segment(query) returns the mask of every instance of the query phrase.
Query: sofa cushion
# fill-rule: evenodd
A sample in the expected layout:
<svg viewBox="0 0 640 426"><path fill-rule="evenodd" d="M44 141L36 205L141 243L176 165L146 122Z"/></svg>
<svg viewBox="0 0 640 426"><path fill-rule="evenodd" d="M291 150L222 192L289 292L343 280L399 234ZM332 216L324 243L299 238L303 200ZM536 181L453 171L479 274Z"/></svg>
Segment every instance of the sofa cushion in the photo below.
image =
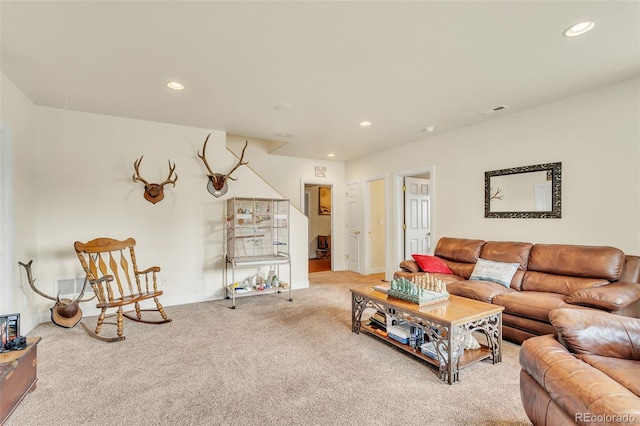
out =
<svg viewBox="0 0 640 426"><path fill-rule="evenodd" d="M640 361L629 360L596 355L588 355L582 354L577 357L595 368L605 373L610 377L621 384L640 398L640 380L637 379L640 377Z"/></svg>
<svg viewBox="0 0 640 426"><path fill-rule="evenodd" d="M495 296L504 293L516 292L516 291L494 282L486 281L477 281L465 280L447 284L447 292L451 294L476 300L482 301L487 303L491 303Z"/></svg>
<svg viewBox="0 0 640 426"><path fill-rule="evenodd" d="M617 248L601 246L587 246L552 244L537 244L531 249L527 270L536 271L552 274L579 277L600 278L612 281L618 280L621 274L624 265L625 257L623 252Z"/></svg>
<svg viewBox="0 0 640 426"><path fill-rule="evenodd" d="M420 268L416 261L412 259L407 259L409 260L404 260L400 262L399 266L402 271L411 272L420 272Z"/></svg>
<svg viewBox="0 0 640 426"><path fill-rule="evenodd" d="M623 282L616 282L608 285L582 289L573 293L566 299L567 303L600 309L612 312L616 312L637 300L640 296L640 287L637 283Z"/></svg>
<svg viewBox="0 0 640 426"><path fill-rule="evenodd" d="M587 309L557 309L549 312L549 319L551 323L558 331L559 336L570 351L577 354L591 354L633 360L640 360L640 319L616 315L602 311Z"/></svg>
<svg viewBox="0 0 640 426"><path fill-rule="evenodd" d="M445 259L443 260L453 273L458 276L465 278L463 279L468 279L472 272L475 266L475 263L465 263L452 261Z"/></svg>
<svg viewBox="0 0 640 426"><path fill-rule="evenodd" d="M565 296L560 294L554 293L527 291L520 292L515 291L507 293L499 294L493 298L492 303L505 307L505 313L508 313L547 322L549 321L549 312L553 309L572 306L565 303Z"/></svg>
<svg viewBox="0 0 640 426"><path fill-rule="evenodd" d="M602 286L609 284L608 280L597 278L583 278L539 272L525 271L521 289L523 291L532 291L556 293L562 294L568 296L579 290L593 287Z"/></svg>
<svg viewBox="0 0 640 426"><path fill-rule="evenodd" d="M520 289L524 271L527 267L530 252L533 246L533 243L521 242L503 242L489 241L484 244L480 254L480 258L497 262L514 263L519 263L518 270L512 278L510 286L516 290Z"/></svg>
<svg viewBox="0 0 640 426"><path fill-rule="evenodd" d="M412 258L416 261L422 271L430 273L436 273L453 274L453 273L443 260L435 256L426 255L422 254L412 254Z"/></svg>
<svg viewBox="0 0 640 426"><path fill-rule="evenodd" d="M518 267L519 263L511 263L497 262L480 258L479 258L469 279L477 281L491 281L502 285L506 287L510 287L511 280L515 273Z"/></svg>
<svg viewBox="0 0 640 426"><path fill-rule="evenodd" d="M630 255L625 255L625 262L624 266L623 271L618 281L629 282L640 282L640 256Z"/></svg>
<svg viewBox="0 0 640 426"><path fill-rule="evenodd" d="M475 263L479 257L482 247L486 241L480 240L444 237L439 239L434 254L439 257L456 262L471 263Z"/></svg>

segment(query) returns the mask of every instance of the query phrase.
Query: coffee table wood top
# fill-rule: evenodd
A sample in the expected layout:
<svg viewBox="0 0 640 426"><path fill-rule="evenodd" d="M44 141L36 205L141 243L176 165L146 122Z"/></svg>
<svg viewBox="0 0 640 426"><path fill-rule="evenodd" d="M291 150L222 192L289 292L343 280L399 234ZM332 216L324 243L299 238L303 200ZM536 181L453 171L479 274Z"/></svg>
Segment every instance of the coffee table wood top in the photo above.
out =
<svg viewBox="0 0 640 426"><path fill-rule="evenodd" d="M426 305L421 307L415 303L401 299L390 297L386 294L378 290L374 290L371 285L350 290L353 294L362 296L373 301L392 305L405 312L421 318L429 319L442 324L454 326L463 324L503 311L504 307L458 296L451 295L447 301L431 305Z"/></svg>

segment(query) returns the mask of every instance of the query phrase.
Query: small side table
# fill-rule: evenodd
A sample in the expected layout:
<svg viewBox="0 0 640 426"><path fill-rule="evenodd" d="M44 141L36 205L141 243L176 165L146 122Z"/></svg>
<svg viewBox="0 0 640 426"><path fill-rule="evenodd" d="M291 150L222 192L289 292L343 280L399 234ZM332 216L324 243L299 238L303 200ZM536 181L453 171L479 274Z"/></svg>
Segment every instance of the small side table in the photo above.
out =
<svg viewBox="0 0 640 426"><path fill-rule="evenodd" d="M27 394L36 388L37 376L37 345L41 339L40 337L32 337L27 339L27 347L23 350L0 353L0 425L4 424L12 412Z"/></svg>

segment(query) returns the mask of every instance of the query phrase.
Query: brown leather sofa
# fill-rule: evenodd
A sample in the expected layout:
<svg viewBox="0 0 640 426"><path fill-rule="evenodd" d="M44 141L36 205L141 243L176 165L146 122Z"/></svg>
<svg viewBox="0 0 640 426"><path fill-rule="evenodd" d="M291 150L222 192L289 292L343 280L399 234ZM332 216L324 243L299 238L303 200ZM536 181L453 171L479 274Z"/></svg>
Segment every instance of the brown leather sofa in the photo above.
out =
<svg viewBox="0 0 640 426"><path fill-rule="evenodd" d="M604 312L594 312L589 310L560 308L548 313L551 323L558 333L558 339L551 335L539 336L526 340L521 346L519 357L521 367L520 380L521 398L526 414L534 425L597 424L640 424L640 319L614 315Z"/></svg>
<svg viewBox="0 0 640 426"><path fill-rule="evenodd" d="M444 237L438 241L434 254L450 268L453 274L435 273L431 274L446 282L448 293L503 306L503 338L518 343L534 336L550 334L557 335L557 330L551 325L548 314L552 309L567 307L601 310L624 316L640 318L640 256L625 255L620 249L604 246L586 246L555 244L534 244L526 242L506 242ZM509 287L489 281L469 280L478 258L492 261L519 264ZM404 277L408 279L424 273L412 258L399 263L401 270L394 274L394 278Z"/></svg>

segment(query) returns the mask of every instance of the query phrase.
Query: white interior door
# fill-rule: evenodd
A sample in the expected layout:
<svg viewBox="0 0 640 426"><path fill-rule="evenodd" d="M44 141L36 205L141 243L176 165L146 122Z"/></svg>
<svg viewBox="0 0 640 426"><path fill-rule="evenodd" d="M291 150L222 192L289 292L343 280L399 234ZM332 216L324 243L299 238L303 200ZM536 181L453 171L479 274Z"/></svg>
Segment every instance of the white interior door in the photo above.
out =
<svg viewBox="0 0 640 426"><path fill-rule="evenodd" d="M431 250L431 226L430 222L431 218L431 204L429 187L430 181L427 179L408 177L404 177L405 219L405 249L404 258L408 259L413 253L430 254Z"/></svg>
<svg viewBox="0 0 640 426"><path fill-rule="evenodd" d="M359 220L360 186L358 182L347 184L347 222L346 226L347 232L346 238L347 246L347 270L360 273L360 225Z"/></svg>

